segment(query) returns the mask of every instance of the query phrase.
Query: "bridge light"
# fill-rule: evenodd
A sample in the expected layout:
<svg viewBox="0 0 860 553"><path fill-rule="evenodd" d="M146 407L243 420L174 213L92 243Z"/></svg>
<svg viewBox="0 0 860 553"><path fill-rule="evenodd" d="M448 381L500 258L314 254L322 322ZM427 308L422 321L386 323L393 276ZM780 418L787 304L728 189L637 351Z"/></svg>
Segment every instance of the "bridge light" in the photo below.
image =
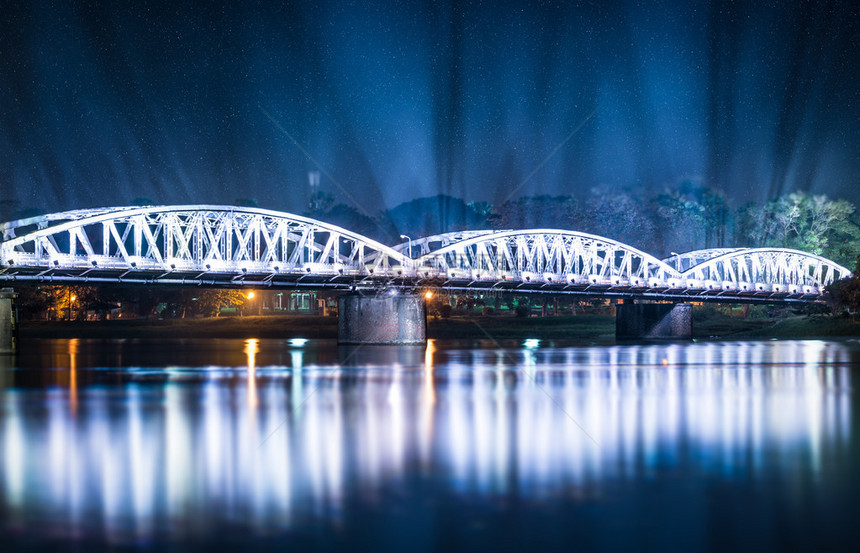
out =
<svg viewBox="0 0 860 553"><path fill-rule="evenodd" d="M252 291L250 292L247 294L248 299L253 299L255 297L255 293Z"/></svg>
<svg viewBox="0 0 860 553"><path fill-rule="evenodd" d="M431 291L426 291L424 295L425 299L428 300L432 299L433 295L433 292Z"/></svg>

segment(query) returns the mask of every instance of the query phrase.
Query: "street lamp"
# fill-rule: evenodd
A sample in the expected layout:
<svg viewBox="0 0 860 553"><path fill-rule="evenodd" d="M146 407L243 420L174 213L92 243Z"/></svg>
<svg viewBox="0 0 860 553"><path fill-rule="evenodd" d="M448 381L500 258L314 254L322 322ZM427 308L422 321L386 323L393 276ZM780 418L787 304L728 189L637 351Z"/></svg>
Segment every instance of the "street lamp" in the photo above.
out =
<svg viewBox="0 0 860 553"><path fill-rule="evenodd" d="M257 316L262 314L262 300L257 302L253 302L255 295L254 291L249 291L245 297L250 301L252 306L256 304L256 308L252 307L252 311L256 312Z"/></svg>
<svg viewBox="0 0 860 553"><path fill-rule="evenodd" d="M412 242L410 237L406 235L401 234L399 238L404 239L408 241L408 255L411 260L412 255L411 251L412 247Z"/></svg>

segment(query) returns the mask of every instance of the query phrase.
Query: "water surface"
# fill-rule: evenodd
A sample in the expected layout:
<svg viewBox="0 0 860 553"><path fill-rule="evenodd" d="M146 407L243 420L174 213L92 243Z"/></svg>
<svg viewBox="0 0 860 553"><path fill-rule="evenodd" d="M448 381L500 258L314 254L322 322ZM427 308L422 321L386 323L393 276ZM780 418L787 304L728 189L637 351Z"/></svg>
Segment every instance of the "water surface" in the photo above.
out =
<svg viewBox="0 0 860 553"><path fill-rule="evenodd" d="M860 345L855 341L762 341L571 347L549 342L431 342L428 347L338 347L333 341L243 340L72 340L25 340L20 358L0 358L0 530L4 550L75 545L82 550L173 546L203 550L244 549L263 545L352 550L429 551L505 549L762 550L849 548L858 537L860 448L854 430L857 407L852 385L860 362Z"/></svg>

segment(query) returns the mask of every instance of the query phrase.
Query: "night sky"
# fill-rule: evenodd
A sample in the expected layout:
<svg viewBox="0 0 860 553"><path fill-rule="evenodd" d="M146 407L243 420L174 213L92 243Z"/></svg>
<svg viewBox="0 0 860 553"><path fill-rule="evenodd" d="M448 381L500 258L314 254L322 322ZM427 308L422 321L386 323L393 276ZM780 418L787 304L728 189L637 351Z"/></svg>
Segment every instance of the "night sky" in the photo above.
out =
<svg viewBox="0 0 860 553"><path fill-rule="evenodd" d="M608 194L622 188L662 190L690 178L724 190L735 205L799 189L860 202L860 17L856 2L365 2L199 2L164 2L119 2L13 2L0 12L0 191L8 212L30 208L55 210L127 204L142 196L159 204L204 203L231 204L239 198L255 199L261 207L302 213L308 202L308 171L321 170L321 189L350 205L354 196L361 210L373 214L409 200L441 193L495 204L518 194L582 194L596 188Z"/></svg>

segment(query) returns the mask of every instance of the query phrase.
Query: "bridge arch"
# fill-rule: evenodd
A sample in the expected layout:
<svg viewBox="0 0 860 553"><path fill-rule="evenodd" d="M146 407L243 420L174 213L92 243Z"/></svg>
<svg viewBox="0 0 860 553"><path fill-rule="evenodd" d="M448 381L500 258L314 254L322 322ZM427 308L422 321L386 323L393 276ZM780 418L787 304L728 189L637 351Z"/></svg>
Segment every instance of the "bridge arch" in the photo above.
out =
<svg viewBox="0 0 860 553"><path fill-rule="evenodd" d="M402 274L412 266L410 260L401 253L376 241L337 226L294 214L255 208L208 205L103 208L69 211L0 224L3 240L0 244L0 267L56 270L182 272L251 274L299 274L360 276Z"/></svg>
<svg viewBox="0 0 860 553"><path fill-rule="evenodd" d="M667 279L680 276L679 272L655 257L623 243L603 237L574 231L551 229L530 229L526 230L484 231L469 233L450 233L418 240L419 244L435 242L447 245L423 255L415 260L415 270L421 277L525 282L644 287L664 284Z"/></svg>
<svg viewBox="0 0 860 553"><path fill-rule="evenodd" d="M852 271L826 258L797 250L782 248L743 248L726 250L722 253L690 267L682 273L682 278L686 280L688 287L739 292L766 292L796 294L820 294L824 287L836 280L850 276Z"/></svg>

